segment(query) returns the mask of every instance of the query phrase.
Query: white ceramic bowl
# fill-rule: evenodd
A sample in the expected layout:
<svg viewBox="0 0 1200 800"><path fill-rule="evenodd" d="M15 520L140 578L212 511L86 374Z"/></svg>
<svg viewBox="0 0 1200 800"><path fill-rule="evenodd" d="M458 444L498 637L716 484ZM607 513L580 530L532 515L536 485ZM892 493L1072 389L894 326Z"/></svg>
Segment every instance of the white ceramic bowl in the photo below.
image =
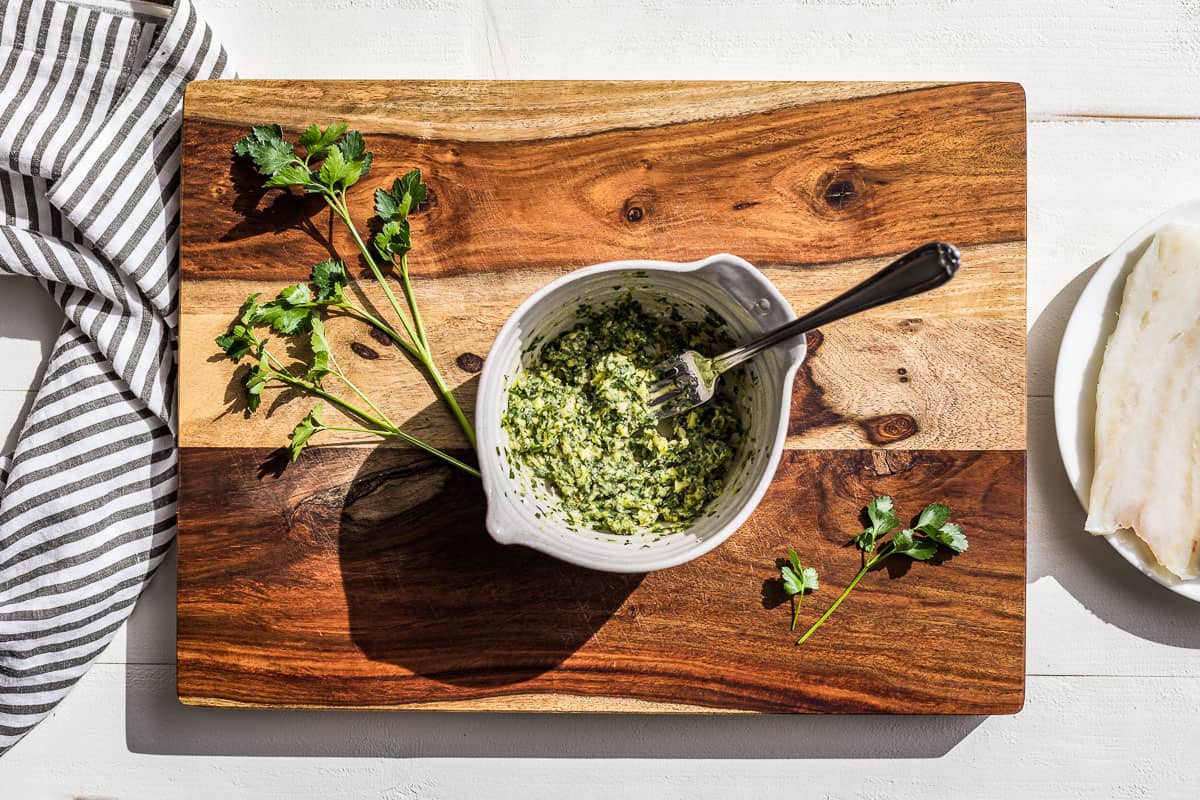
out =
<svg viewBox="0 0 1200 800"><path fill-rule="evenodd" d="M521 544L577 565L610 572L639 573L671 567L701 556L724 541L745 522L766 492L782 453L787 431L793 378L806 353L803 337L762 354L746 367L748 379L737 393L739 406L749 424L726 481L726 489L688 529L672 533L623 536L592 530L570 530L523 485L528 479L507 461L507 436L501 425L508 384L544 343L577 324L576 309L583 302L596 306L633 292L652 314L664 296L684 314L702 318L709 307L723 319L732 338L740 343L797 318L787 301L762 273L741 258L722 254L692 263L625 261L586 267L552 282L523 303L503 326L487 356L481 376L475 415L480 466L488 507L486 525L492 537L502 543Z"/></svg>

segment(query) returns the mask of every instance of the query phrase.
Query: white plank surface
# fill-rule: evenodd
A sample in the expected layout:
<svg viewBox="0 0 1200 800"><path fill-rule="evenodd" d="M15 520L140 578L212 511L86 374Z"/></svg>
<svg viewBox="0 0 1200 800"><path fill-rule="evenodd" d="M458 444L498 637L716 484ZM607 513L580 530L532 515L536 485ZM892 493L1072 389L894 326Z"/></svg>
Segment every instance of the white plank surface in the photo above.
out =
<svg viewBox="0 0 1200 800"><path fill-rule="evenodd" d="M1081 530L1082 515L1057 462L1050 398L1058 340L1086 271L1146 219L1200 191L1200 5L1190 2L868 0L719 2L503 2L407 0L196 0L246 77L758 78L997 79L1023 81L1030 107L1029 346L1029 680L1026 709L1015 717L910 719L876 718L641 719L637 718L243 712L183 708L173 701L174 570L168 563L101 661L54 715L0 762L0 798L370 797L375 798L638 797L758 797L786 792L818 797L1194 797L1200 774L1193 727L1200 716L1200 608L1158 588ZM0 280L0 364L0 434L12 428L60 321L30 286Z"/></svg>
<svg viewBox="0 0 1200 800"><path fill-rule="evenodd" d="M331 4L324 0L197 0L245 77L328 77L331 73L358 78L551 78L864 79L897 80L999 79L1020 81L1028 88L1030 113L1036 116L1087 114L1200 115L1200 68L1196 2L1061 0L821 0L560 0L551 3L526 0L353 0Z"/></svg>
<svg viewBox="0 0 1200 800"><path fill-rule="evenodd" d="M990 798L1036 797L1191 798L1198 775L1194 755L1186 748L1164 751L1151 743L1194 738L1194 701L1200 678L1030 677L1028 708L1017 717L797 718L655 718L240 711L183 708L174 701L172 667L97 665L42 730L71 719L70 739L31 735L13 754L25 769L11 769L5 787L11 797L256 798L340 797L403 800L447 797L500 799L649 797L658 800L787 796L789 786L798 797L925 797ZM1105 720L1096 719L1097 697L1105 704Z"/></svg>

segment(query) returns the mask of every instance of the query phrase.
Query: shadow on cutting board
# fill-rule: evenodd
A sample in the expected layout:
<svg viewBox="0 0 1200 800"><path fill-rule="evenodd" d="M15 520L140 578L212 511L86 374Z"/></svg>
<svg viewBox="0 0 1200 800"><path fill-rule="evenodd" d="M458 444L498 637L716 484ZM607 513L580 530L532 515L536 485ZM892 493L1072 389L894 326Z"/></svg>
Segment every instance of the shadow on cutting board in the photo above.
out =
<svg viewBox="0 0 1200 800"><path fill-rule="evenodd" d="M377 447L363 463L344 502L339 524L338 553L352 640L369 659L395 664L426 678L460 686L499 687L517 684L557 667L597 632L641 582L642 575L615 575L573 567L523 547L505 547L494 542L484 528L485 501L478 480L404 448Z"/></svg>
<svg viewBox="0 0 1200 800"><path fill-rule="evenodd" d="M334 221L322 197L315 194L303 194L264 188L263 177L242 159L230 156L228 171L234 195L231 207L243 217L237 224L220 234L219 242L232 242L263 235L274 235L293 228L306 233L328 251L331 257L339 256L331 243Z"/></svg>

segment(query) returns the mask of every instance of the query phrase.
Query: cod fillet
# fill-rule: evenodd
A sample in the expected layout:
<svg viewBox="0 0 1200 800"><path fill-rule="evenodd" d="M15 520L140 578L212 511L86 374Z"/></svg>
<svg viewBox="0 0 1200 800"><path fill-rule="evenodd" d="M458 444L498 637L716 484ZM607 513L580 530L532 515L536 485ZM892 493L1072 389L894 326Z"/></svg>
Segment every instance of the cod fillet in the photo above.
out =
<svg viewBox="0 0 1200 800"><path fill-rule="evenodd" d="M1184 579L1200 576L1200 270L1200 229L1170 225L1157 233L1127 279L1117 324L1105 349L1097 390L1095 441L1095 463L1085 530L1095 534L1112 534L1123 528L1131 529L1149 548L1163 568Z"/></svg>

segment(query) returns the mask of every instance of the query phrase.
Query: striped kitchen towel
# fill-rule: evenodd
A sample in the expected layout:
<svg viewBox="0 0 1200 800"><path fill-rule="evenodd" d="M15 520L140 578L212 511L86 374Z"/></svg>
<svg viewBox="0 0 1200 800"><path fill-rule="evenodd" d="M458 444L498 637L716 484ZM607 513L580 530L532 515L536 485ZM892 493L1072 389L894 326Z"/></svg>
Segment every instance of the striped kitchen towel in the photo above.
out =
<svg viewBox="0 0 1200 800"><path fill-rule="evenodd" d="M181 99L185 85L192 79L233 76L226 56L187 0L179 0L173 8L143 0L7 0L0 16L0 272L37 278L61 307L66 318L12 455L0 457L0 754L54 708L110 640L157 568L175 533L174 353L176 342Z"/></svg>

